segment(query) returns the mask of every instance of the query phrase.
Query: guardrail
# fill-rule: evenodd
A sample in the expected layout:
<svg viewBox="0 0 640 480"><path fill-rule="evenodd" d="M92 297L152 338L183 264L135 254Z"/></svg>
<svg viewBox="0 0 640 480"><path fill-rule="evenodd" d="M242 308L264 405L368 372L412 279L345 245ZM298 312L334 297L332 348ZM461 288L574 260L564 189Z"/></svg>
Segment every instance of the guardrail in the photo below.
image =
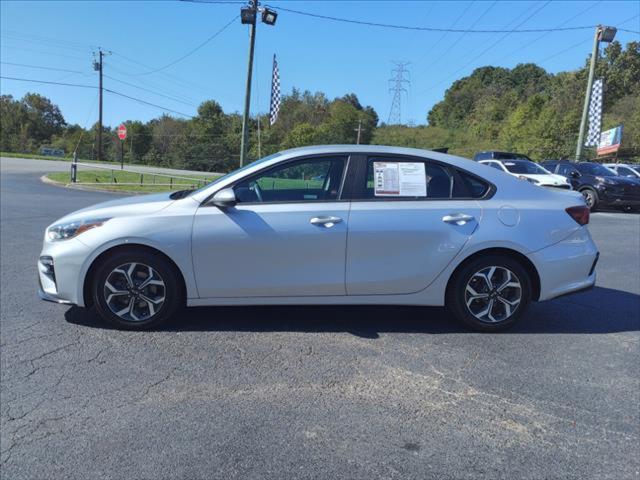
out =
<svg viewBox="0 0 640 480"><path fill-rule="evenodd" d="M198 188L205 185L212 180L204 176L200 178L149 171L141 171L118 167L112 167L103 165L78 162L71 162L70 182L79 185L94 185L98 183L101 185L140 186L169 186ZM106 170L111 172L111 182L77 182L78 166L87 167L92 170ZM125 172L140 175L140 182L119 182L116 178L116 172ZM164 183L155 181L159 178L162 179L169 179L169 181ZM150 182L144 182L145 176L153 180Z"/></svg>

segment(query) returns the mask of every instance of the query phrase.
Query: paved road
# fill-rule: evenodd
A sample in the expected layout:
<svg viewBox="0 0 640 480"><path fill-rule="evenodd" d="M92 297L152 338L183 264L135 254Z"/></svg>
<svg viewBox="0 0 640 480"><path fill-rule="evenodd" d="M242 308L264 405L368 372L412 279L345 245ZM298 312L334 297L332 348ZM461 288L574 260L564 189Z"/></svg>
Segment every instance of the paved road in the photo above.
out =
<svg viewBox="0 0 640 480"><path fill-rule="evenodd" d="M3 172L25 173L26 172L40 172L44 173L61 171L70 172L70 167L71 163L69 161L43 160L38 160L8 157L0 157L0 164ZM192 175L201 176L204 172L198 171L182 170L152 166L125 164L125 168L132 171L161 173L173 175L189 176ZM91 163L97 167L102 166L112 168L119 168L119 163ZM91 170L90 166L79 166L84 170ZM218 173L209 173L212 175L222 175Z"/></svg>
<svg viewBox="0 0 640 480"><path fill-rule="evenodd" d="M45 225L67 212L114 196L109 194L68 190L40 183L32 165L26 173L2 171L1 196L1 471L3 479L330 478L370 479L379 478L557 478L638 479L640 467L640 244L640 216L612 213L594 214L591 229L602 251L598 288L591 292L535 305L524 322L506 334L471 334L449 320L443 310L435 308L329 307L213 308L189 310L168 329L147 334L106 329L91 313L38 301L35 291L36 262Z"/></svg>

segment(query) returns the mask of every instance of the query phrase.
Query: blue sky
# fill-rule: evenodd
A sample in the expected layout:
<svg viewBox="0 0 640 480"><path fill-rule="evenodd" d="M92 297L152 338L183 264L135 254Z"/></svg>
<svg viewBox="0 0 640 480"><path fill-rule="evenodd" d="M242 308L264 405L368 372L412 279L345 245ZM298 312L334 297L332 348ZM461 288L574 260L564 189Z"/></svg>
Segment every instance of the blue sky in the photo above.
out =
<svg viewBox="0 0 640 480"><path fill-rule="evenodd" d="M114 53L105 58L105 87L189 115L195 114L197 104L206 99L216 99L227 112L243 110L249 28L237 21L193 55L158 73L143 74L168 64L199 45L238 14L241 5L143 1L37 2L1 1L1 75L59 82L97 85L97 73L91 69L92 53L99 46ZM391 103L388 81L394 61L408 61L411 80L408 96L402 100L402 121L424 123L429 108L441 99L451 83L483 65L511 67L524 62L536 62L552 73L580 67L591 48L593 29L548 33L470 34L408 31L340 23L280 11L276 27L258 24L252 112L268 112L272 55L278 54L283 92L290 92L293 87L325 92L330 99L354 91L362 104L374 106L383 121L387 120ZM270 5L320 14L381 23L428 27L488 29L513 29L534 12L538 12L518 28L566 27L601 24L617 25L630 30L640 30L640 2L634 1L486 1L435 2L417 1L270 1ZM52 85L32 84L2 79L0 92L20 97L30 91L43 94L58 104L68 122L90 127L97 117L96 90ZM104 123L113 126L127 119L149 120L162 114L161 109L105 93ZM640 39L639 34L619 32L616 38L623 43ZM14 63L67 70L59 71L18 66Z"/></svg>

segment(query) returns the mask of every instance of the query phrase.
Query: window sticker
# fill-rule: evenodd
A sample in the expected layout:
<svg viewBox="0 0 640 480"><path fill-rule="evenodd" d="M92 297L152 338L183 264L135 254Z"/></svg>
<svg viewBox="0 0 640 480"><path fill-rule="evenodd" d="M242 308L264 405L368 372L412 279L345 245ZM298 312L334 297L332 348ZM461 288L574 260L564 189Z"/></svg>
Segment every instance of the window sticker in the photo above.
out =
<svg viewBox="0 0 640 480"><path fill-rule="evenodd" d="M374 162L374 196L418 197L427 197L427 186L425 168L424 162Z"/></svg>

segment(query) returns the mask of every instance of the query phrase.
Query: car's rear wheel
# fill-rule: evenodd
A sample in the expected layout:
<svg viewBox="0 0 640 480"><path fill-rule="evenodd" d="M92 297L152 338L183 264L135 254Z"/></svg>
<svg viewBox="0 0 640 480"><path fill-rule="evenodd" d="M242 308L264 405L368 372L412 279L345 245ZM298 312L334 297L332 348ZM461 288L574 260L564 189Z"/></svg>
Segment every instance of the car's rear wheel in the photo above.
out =
<svg viewBox="0 0 640 480"><path fill-rule="evenodd" d="M103 319L119 327L129 329L147 329L156 327L170 319L185 300L179 280L179 273L175 271L175 267L162 257L143 250L117 252L99 265L96 271L92 287L93 300L97 311Z"/></svg>
<svg viewBox="0 0 640 480"><path fill-rule="evenodd" d="M517 260L508 256L496 255L489 255L471 261L464 265L455 273L449 285L446 302L449 309L456 317L474 330L483 331L498 331L511 326L522 317L531 300L531 280L527 271Z"/></svg>
<svg viewBox="0 0 640 480"><path fill-rule="evenodd" d="M585 188L579 192L581 192L584 198L587 205L592 212L596 211L599 201L597 193L594 189L589 188Z"/></svg>

